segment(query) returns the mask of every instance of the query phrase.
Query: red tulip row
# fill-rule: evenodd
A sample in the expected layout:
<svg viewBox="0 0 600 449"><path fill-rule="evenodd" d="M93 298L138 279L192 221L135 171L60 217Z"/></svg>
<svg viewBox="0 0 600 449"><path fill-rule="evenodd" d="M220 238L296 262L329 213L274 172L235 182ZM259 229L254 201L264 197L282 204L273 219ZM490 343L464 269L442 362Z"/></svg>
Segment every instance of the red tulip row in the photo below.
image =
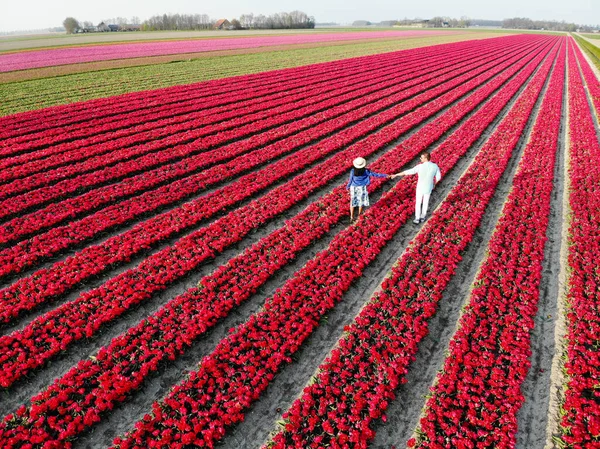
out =
<svg viewBox="0 0 600 449"><path fill-rule="evenodd" d="M567 323L567 360L565 365L568 382L563 405L564 414L561 421L563 447L574 449L600 447L600 325L600 278L598 270L600 255L600 242L598 238L598 224L600 220L600 174L597 168L597 162L600 158L600 146L583 83L577 64L576 51L582 69L585 75L587 63L577 50L569 54L569 158L569 201L571 212L569 231L569 246L568 259L569 273L567 299L568 304ZM594 90L597 79L588 78L588 89ZM573 50L577 45L571 41Z"/></svg>
<svg viewBox="0 0 600 449"><path fill-rule="evenodd" d="M487 257L480 269L457 332L450 343L450 353L427 405L427 410L421 422L422 438L417 447L436 449L447 447L499 447L514 448L516 444L517 414L524 400L520 387L529 372L531 351L530 332L533 327L539 298L544 252L560 127L565 76L565 54L563 50L554 71L532 135L520 162L509 196L488 247Z"/></svg>
<svg viewBox="0 0 600 449"><path fill-rule="evenodd" d="M209 169L142 195L119 203L77 222L51 230L0 252L0 276L16 273L44 258L55 254L69 247L82 242L101 232L134 219L142 213L147 213L180 200L210 185L248 170L276 157L290 152L299 146L309 144L314 138L332 134L337 129L382 109L379 101L350 112L348 119L329 122L288 138L289 144L284 140L238 158L226 164ZM419 88L407 89L400 94L385 98L380 102L384 105L390 105L424 88L431 88L427 92L394 107L356 126L302 150L294 156L300 165L288 163L285 159L275 166L283 165L285 170L273 170L272 166L262 170L270 173L270 182L274 182L357 139L370 130L372 131L447 90L455 88L499 61L495 61L485 66L433 88L424 82ZM199 200L203 204L202 209L211 215L226 206L233 204L267 186L254 181L252 190L245 187L248 179L253 180L257 176L253 173L210 195ZM7 223L7 237L0 235L5 242L16 232L30 233L33 229L21 218ZM90 201L91 194L84 195L87 204L96 207L107 199L114 200L117 196L115 190L106 188L100 191L101 197L94 202ZM518 55L508 62L490 70L484 75L488 78L499 72L522 56ZM136 181L132 188L144 188L151 182L152 177L141 175L142 181ZM56 206L50 206L49 209L63 208L62 215L77 211L61 203ZM196 169L204 161L198 158L195 163L181 164L187 170ZM243 148L248 144L244 142L227 147L225 152L235 153L235 147ZM181 173L167 171L167 175L156 181L161 182ZM53 218L37 220L33 225L47 225ZM207 217L205 213L194 215L195 222ZM256 138L262 144L268 136L261 135ZM213 208L208 201L215 198L218 204ZM178 220L177 229L182 230L182 222ZM166 216L179 213L176 209ZM462 94L463 90L456 90L455 94ZM315 145L320 150L314 151ZM364 102L369 103L368 96ZM245 190L245 195L239 196ZM72 200L66 204L76 202Z"/></svg>
<svg viewBox="0 0 600 449"><path fill-rule="evenodd" d="M181 145L182 136L174 136L167 139L169 144L177 146L164 149L165 144L161 141L149 143L118 152L118 144L114 147L107 145L114 154L111 158L100 156L80 164L51 172L53 176L44 173L22 180L15 181L3 188L3 197L29 189L40 183L50 182L54 178L82 171L89 171L99 167L110 159L114 162L124 154L151 152L145 156L75 178L66 180L2 202L1 217L17 213L40 204L104 183L185 157L191 154L202 153L233 140L239 139L248 134L263 133L246 141L236 143L237 153L230 148L220 151L234 156L255 146L261 146L278 138L288 136L349 111L355 112L356 108L383 97L381 107L389 107L391 99L385 97L396 92L401 92L400 99L413 95L427 87L433 87L436 83L437 72L423 74L421 78L398 85L398 78L364 90L360 98L355 98L357 94L352 92L329 101L323 101L305 110L291 112L257 122L210 137L200 138L205 131L188 132ZM446 67L439 70L446 73L453 70L446 62ZM325 107L330 109L321 114L311 115ZM430 80L426 85L414 86L428 79ZM198 139L189 143L185 143L190 139ZM263 132L270 128L269 134ZM290 119L294 123L286 124ZM374 91L370 97L365 96ZM451 76L459 75L458 71ZM467 67L463 72L469 72ZM300 121L303 116L308 116Z"/></svg>
<svg viewBox="0 0 600 449"><path fill-rule="evenodd" d="M302 78L311 74L330 74L334 77L336 71L353 67L370 66L377 63L384 55L368 56L281 70L235 77L141 92L130 93L108 98L97 99L92 101L52 107L44 109L44 123L40 123L40 111L32 111L4 117L0 117L0 138L8 138L24 133L64 126L79 122L84 123L93 118L109 118L142 110L151 110L164 104L165 101L175 104L191 95L199 95L210 96L222 92L224 88L233 94L246 89L267 86ZM415 56L453 52L471 48L474 42L462 42L402 51L403 57L413 58ZM512 36L485 40L488 45L493 45L523 41L523 37Z"/></svg>
<svg viewBox="0 0 600 449"><path fill-rule="evenodd" d="M223 112L233 116L242 115L244 108L261 101L286 97L309 91L312 87L333 79L340 85L348 77L352 79L372 72L383 73L393 73L397 70L409 68L416 71L423 65L431 65L435 60L449 57L438 53L425 58L418 55L400 58L397 53L390 53L364 67L356 67L356 62L344 70L328 71L324 73L309 73L304 76L290 81L254 88L250 87L234 92L223 92L222 88L209 98L205 94L187 92L185 97L177 96L178 102L172 105L170 96L165 95L163 101L170 103L148 110L134 111L130 113L98 119L90 110L87 114L89 121L54 127L34 134L30 133L0 141L0 147L10 147L13 153L28 153L21 156L0 161L0 169L18 162L28 162L28 158L39 158L74 150L81 147L86 147L86 151L81 157L87 154L89 145L132 135L141 132L198 118ZM452 56L462 58L466 52L471 53L482 43ZM53 147L43 151L31 151L50 146ZM56 145L63 142L69 142L68 144ZM288 102L293 106L291 97Z"/></svg>
<svg viewBox="0 0 600 449"><path fill-rule="evenodd" d="M446 104L447 99L443 98L414 112L403 121L382 129L365 141L357 143L350 148L261 198L181 240L176 244L146 259L141 265L114 278L99 288L85 293L76 300L60 307L35 320L23 330L0 339L2 371L0 377L0 385L8 386L30 370L42 364L74 341L93 334L104 323L111 320L132 305L145 299L155 292L160 290L230 244L239 240L242 236L305 197L318 186L323 185L347 169L347 160L358 154L368 155L397 138L408 129ZM49 289L60 290L64 282L55 282L38 294L42 294ZM523 83L527 74L523 73L510 86ZM84 263L78 266L83 271L95 269ZM472 89L474 81L463 86L467 90ZM456 93L452 92L445 96L455 99ZM126 247L132 245L128 243L120 245ZM25 302L29 298L21 297ZM12 293L19 295L19 290Z"/></svg>
<svg viewBox="0 0 600 449"><path fill-rule="evenodd" d="M438 303L461 258L461 253L470 242L493 195L542 89L554 59L554 52L480 151L469 168L393 268L389 276L382 284L382 290L374 295L346 331L338 346L320 368L314 383L306 388L301 396L284 415L285 429L277 434L269 445L277 448L290 447L302 448L317 447L347 448L352 447L365 447L376 433L370 427L374 420L382 417L399 384L404 383L409 364L414 360L419 341L428 333L427 320L435 314ZM443 171L454 155L449 152L435 157ZM457 136L447 149L461 148L461 136Z"/></svg>
<svg viewBox="0 0 600 449"><path fill-rule="evenodd" d="M340 301L343 294L413 212L414 180L409 178L400 182L380 199L356 224L338 234L327 249L321 252L300 270L266 302L265 307L221 341L213 353L203 359L198 371L192 372L186 380L174 388L163 401L153 403L153 413L145 417L125 439L115 439L115 446L122 449L158 447L180 448L189 444L211 447L224 435L226 427L241 421L247 408L258 398L283 364L291 361L291 357L315 328L324 314ZM480 126L484 122L490 123L511 97L506 91L493 98L487 106L476 114L458 133L466 135L472 143L476 138L473 127L482 133L486 126ZM434 152L443 172L447 172L466 151L464 141L456 145L444 145ZM364 405L362 399L349 390L348 394ZM322 442L313 447L335 447ZM327 410L334 413L343 411L334 407ZM435 240L444 237L436 233ZM358 344L356 350L359 354L362 350ZM428 266L436 262L430 260Z"/></svg>
<svg viewBox="0 0 600 449"><path fill-rule="evenodd" d="M44 392L32 399L34 405L29 409L21 409L18 414L19 427L7 426L1 441L36 438L47 443L54 439L58 442L74 436L100 419L102 412L113 407L115 403L124 400L126 394L140 385L149 373L158 369L160 363L178 356L184 348L256 291L275 272L296 257L297 253L328 231L346 213L346 192L339 186L334 192L326 196L286 223L284 227L264 238L242 254L200 281L199 286L170 301L167 305L124 335L116 338L93 359L83 361ZM489 83L461 102L439 120L428 125L399 147L388 153L372 165L372 169L389 172L395 171L436 140L494 91L497 83ZM63 412L64 419L51 420L59 407ZM532 63L530 68L518 77L524 80L537 64ZM68 422L65 417L76 413L80 417ZM380 143L373 139L372 144L376 149ZM377 189L383 183L376 183L372 188ZM360 152L365 149L366 142L361 144Z"/></svg>

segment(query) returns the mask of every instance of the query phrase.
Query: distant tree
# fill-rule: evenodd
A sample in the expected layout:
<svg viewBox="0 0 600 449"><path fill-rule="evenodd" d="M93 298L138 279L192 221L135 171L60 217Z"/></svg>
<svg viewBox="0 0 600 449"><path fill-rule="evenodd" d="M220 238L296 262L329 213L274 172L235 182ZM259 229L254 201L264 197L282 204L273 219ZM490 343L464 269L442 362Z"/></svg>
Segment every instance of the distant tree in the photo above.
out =
<svg viewBox="0 0 600 449"><path fill-rule="evenodd" d="M572 24L567 24L566 27L565 31L572 32L576 32L578 28L579 27L575 24L571 23Z"/></svg>
<svg viewBox="0 0 600 449"><path fill-rule="evenodd" d="M165 14L157 16L152 16L141 24L141 29L145 31L168 30L190 30L211 29L214 23L214 22L207 14L195 14L191 15L185 14Z"/></svg>
<svg viewBox="0 0 600 449"><path fill-rule="evenodd" d="M235 30L239 30L243 29L241 22L239 20L234 18L230 21L231 25L231 27Z"/></svg>
<svg viewBox="0 0 600 449"><path fill-rule="evenodd" d="M255 15L253 22L253 28L257 28L261 29L262 28L266 28L267 24L267 18L264 14L260 14L256 16Z"/></svg>
<svg viewBox="0 0 600 449"><path fill-rule="evenodd" d="M462 16L459 21L459 27L463 27L465 28L470 26L471 24L471 19L465 16Z"/></svg>
<svg viewBox="0 0 600 449"><path fill-rule="evenodd" d="M239 20L242 26L243 27L247 29L252 28L254 20L254 14L250 13L251 14L243 14L241 15Z"/></svg>
<svg viewBox="0 0 600 449"><path fill-rule="evenodd" d="M357 20L352 23L352 26L358 27L363 26L367 26L371 25L371 23L370 21L362 20Z"/></svg>
<svg viewBox="0 0 600 449"><path fill-rule="evenodd" d="M130 23L133 25L140 25L141 23L140 18L137 16L133 16L132 18L131 16Z"/></svg>
<svg viewBox="0 0 600 449"><path fill-rule="evenodd" d="M79 23L75 18L71 17L68 17L63 21L63 25L67 33L68 34L72 34L76 32L80 27Z"/></svg>
<svg viewBox="0 0 600 449"><path fill-rule="evenodd" d="M92 22L90 21L84 21L83 24L83 28L92 28L94 26Z"/></svg>
<svg viewBox="0 0 600 449"><path fill-rule="evenodd" d="M502 21L498 20L490 20L474 19L472 20L471 21L471 25L478 26L498 27L502 26Z"/></svg>
<svg viewBox="0 0 600 449"><path fill-rule="evenodd" d="M536 21L526 18L516 18L503 19L502 26L504 28L539 30L562 31L575 31L578 27L578 25L571 23L567 23L564 21L559 22L555 21Z"/></svg>
<svg viewBox="0 0 600 449"><path fill-rule="evenodd" d="M438 28L443 26L443 22L446 20L444 18L440 16L436 16L431 19L430 20L428 24L429 27L433 27Z"/></svg>

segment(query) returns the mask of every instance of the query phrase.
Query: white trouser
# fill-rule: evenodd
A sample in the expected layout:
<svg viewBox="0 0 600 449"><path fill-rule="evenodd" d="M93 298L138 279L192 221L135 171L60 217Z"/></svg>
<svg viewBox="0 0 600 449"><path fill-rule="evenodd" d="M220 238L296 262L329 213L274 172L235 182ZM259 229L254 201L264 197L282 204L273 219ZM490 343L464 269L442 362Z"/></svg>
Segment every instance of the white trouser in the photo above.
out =
<svg viewBox="0 0 600 449"><path fill-rule="evenodd" d="M417 188L416 191L415 214L415 219L425 218L427 212L430 195L431 192L427 192L421 189Z"/></svg>

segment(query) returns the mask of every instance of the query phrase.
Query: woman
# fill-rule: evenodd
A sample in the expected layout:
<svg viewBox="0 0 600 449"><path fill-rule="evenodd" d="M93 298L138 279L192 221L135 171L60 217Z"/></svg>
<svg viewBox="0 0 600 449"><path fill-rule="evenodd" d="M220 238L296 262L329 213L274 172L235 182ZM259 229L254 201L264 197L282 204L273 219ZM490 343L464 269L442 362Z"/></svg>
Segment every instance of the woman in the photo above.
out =
<svg viewBox="0 0 600 449"><path fill-rule="evenodd" d="M370 206L367 187L370 183L370 177L390 178L390 175L376 173L371 171L366 168L366 160L360 156L353 161L353 168L350 173L350 178L346 188L350 190L350 196L351 200L350 205L350 221L354 221L354 208L358 207L357 219L360 214L364 206Z"/></svg>

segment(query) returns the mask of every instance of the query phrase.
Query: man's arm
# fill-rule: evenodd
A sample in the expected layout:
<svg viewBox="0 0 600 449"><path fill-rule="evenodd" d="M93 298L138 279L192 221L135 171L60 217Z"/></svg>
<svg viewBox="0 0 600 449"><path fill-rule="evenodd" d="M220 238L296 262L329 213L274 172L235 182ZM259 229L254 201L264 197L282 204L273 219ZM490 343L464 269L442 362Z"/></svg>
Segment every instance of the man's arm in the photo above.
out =
<svg viewBox="0 0 600 449"><path fill-rule="evenodd" d="M418 168L419 166L414 167L414 168L400 172L391 176L393 178L400 176L404 176L417 174L418 172Z"/></svg>
<svg viewBox="0 0 600 449"><path fill-rule="evenodd" d="M439 168L440 167L436 165L437 168L435 176L435 184L433 185L437 185L437 183L439 183L441 179L441 173Z"/></svg>

